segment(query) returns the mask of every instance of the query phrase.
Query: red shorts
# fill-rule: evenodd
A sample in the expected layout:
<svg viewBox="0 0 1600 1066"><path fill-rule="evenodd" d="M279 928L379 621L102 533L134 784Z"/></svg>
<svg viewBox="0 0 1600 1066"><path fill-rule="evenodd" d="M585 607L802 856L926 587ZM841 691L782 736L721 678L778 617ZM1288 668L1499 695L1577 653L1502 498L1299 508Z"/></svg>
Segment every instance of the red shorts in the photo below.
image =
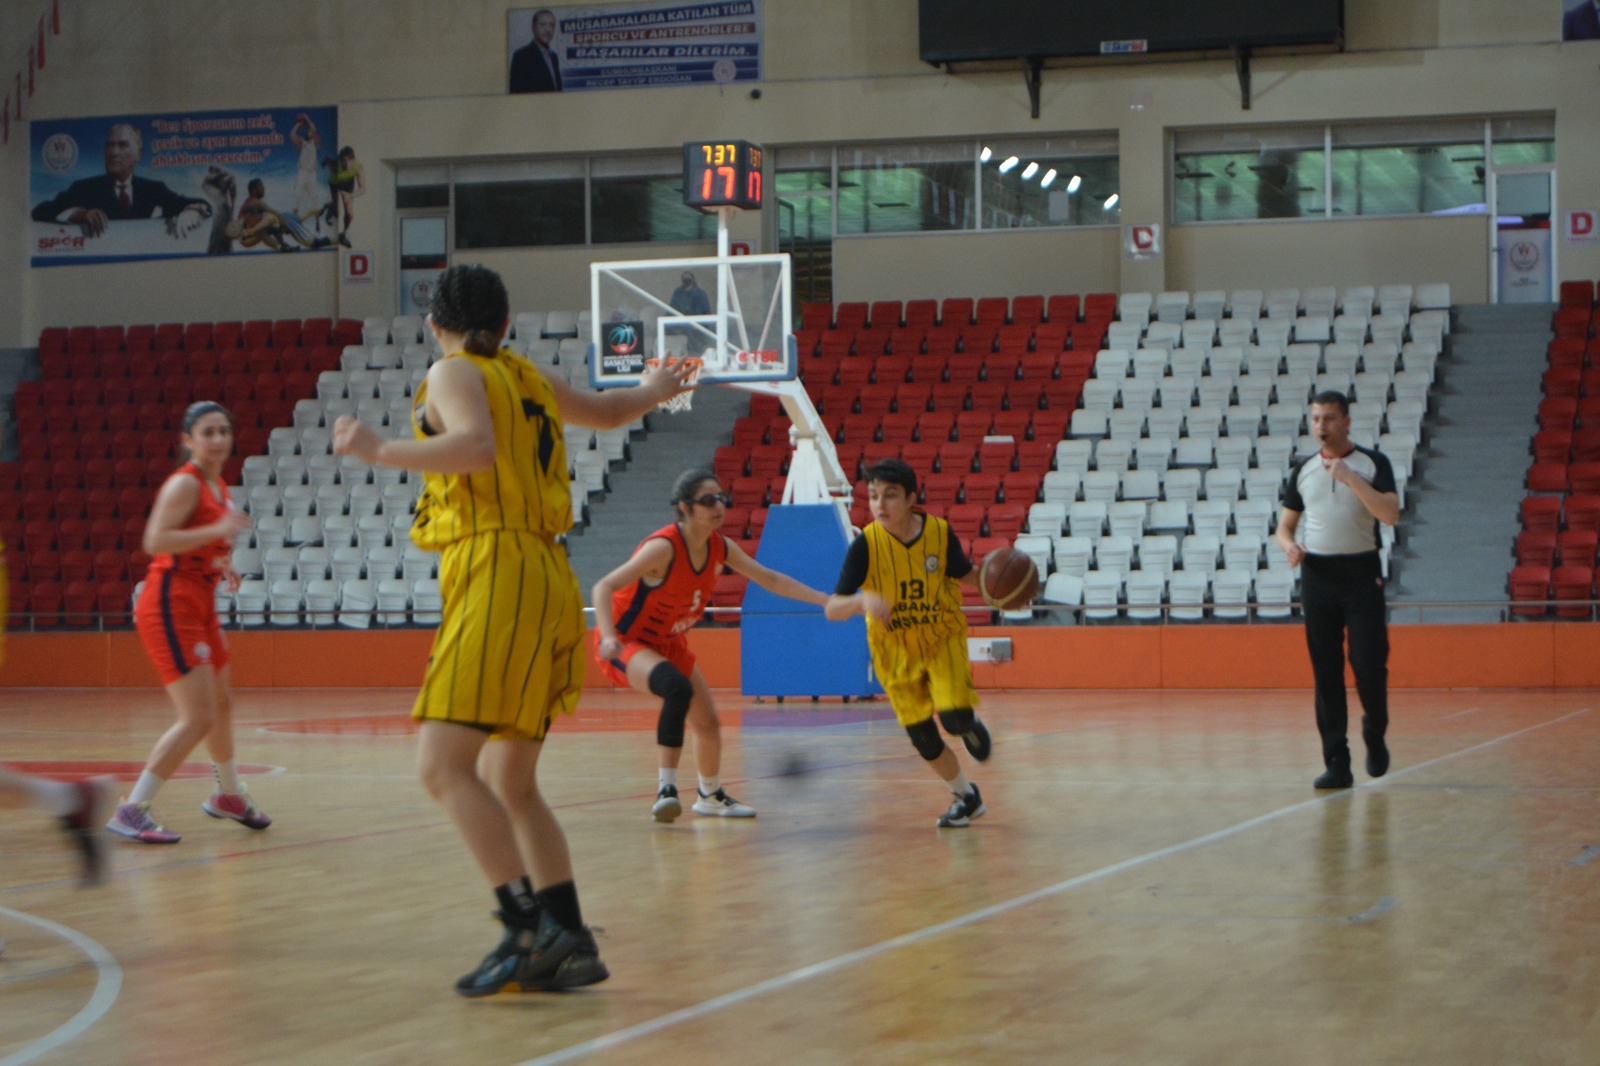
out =
<svg viewBox="0 0 1600 1066"><path fill-rule="evenodd" d="M683 637L673 637L660 646L624 640L622 653L616 658L611 660L600 659L598 652L600 637L596 629L593 644L595 660L604 674L619 685L630 686L626 674L627 666L633 656L643 650L652 651L662 656L672 665L682 672L685 677L691 677L696 665L696 658Z"/></svg>
<svg viewBox="0 0 1600 1066"><path fill-rule="evenodd" d="M164 686L187 676L196 666L209 665L218 671L229 663L228 649L216 611L214 584L209 580L182 576L170 571L155 571L148 575L134 611L135 626Z"/></svg>

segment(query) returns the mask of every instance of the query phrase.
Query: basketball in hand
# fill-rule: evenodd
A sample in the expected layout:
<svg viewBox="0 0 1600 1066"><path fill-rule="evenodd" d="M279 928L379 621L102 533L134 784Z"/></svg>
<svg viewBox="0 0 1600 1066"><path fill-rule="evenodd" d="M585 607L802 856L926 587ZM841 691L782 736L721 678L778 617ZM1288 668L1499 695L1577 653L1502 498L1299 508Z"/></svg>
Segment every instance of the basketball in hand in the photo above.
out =
<svg viewBox="0 0 1600 1066"><path fill-rule="evenodd" d="M984 600L992 607L999 610L1018 610L1030 605L1040 591L1040 576L1030 555L1013 548L998 548L985 556L979 568L979 587Z"/></svg>

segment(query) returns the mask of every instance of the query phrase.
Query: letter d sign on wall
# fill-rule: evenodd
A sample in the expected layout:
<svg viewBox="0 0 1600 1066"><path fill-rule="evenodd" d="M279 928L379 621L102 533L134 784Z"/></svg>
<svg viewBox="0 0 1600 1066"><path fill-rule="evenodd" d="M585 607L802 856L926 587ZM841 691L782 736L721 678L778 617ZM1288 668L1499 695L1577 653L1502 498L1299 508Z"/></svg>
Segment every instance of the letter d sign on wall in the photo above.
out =
<svg viewBox="0 0 1600 1066"><path fill-rule="evenodd" d="M1133 224L1124 226L1124 243L1125 257L1131 260L1140 260L1158 257L1161 253L1161 228L1159 224Z"/></svg>
<svg viewBox="0 0 1600 1066"><path fill-rule="evenodd" d="M1564 228L1564 235L1566 244L1590 244L1600 242L1600 232L1597 232L1595 211L1589 210L1571 210L1566 213L1566 224Z"/></svg>
<svg viewBox="0 0 1600 1066"><path fill-rule="evenodd" d="M371 252L347 249L342 253L341 280L344 284L369 283L374 280Z"/></svg>

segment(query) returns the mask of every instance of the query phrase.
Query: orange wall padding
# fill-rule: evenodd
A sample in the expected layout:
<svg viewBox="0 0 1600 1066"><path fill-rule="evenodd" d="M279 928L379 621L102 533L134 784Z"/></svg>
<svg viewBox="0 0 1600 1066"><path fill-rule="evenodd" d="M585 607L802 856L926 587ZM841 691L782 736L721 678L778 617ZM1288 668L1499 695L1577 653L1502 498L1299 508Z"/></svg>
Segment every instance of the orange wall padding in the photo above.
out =
<svg viewBox="0 0 1600 1066"><path fill-rule="evenodd" d="M1014 645L1013 662L973 664L979 688L1048 689L1133 689L1310 688L1311 678L1302 629L1299 625L1203 626L997 627L972 630L974 636L1010 637ZM1390 684L1395 688L1443 688L1600 687L1600 623L1532 623L1391 626ZM295 631L251 630L229 632L234 687L413 687L419 684L432 637L431 631ZM158 682L135 633L16 633L7 637L0 687L154 687ZM697 629L688 634L708 683L717 688L739 687L740 632L736 629ZM614 687L593 668L586 679L589 687Z"/></svg>

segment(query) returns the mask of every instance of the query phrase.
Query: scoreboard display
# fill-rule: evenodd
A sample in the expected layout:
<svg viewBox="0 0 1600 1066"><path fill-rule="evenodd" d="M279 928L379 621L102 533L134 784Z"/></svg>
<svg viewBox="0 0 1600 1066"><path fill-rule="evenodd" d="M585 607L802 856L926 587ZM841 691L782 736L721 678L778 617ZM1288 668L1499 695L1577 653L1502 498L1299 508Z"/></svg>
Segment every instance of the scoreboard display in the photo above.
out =
<svg viewBox="0 0 1600 1066"><path fill-rule="evenodd" d="M689 142L684 144L684 203L702 211L724 207L759 211L763 201L762 173L763 149L748 142L735 141Z"/></svg>

